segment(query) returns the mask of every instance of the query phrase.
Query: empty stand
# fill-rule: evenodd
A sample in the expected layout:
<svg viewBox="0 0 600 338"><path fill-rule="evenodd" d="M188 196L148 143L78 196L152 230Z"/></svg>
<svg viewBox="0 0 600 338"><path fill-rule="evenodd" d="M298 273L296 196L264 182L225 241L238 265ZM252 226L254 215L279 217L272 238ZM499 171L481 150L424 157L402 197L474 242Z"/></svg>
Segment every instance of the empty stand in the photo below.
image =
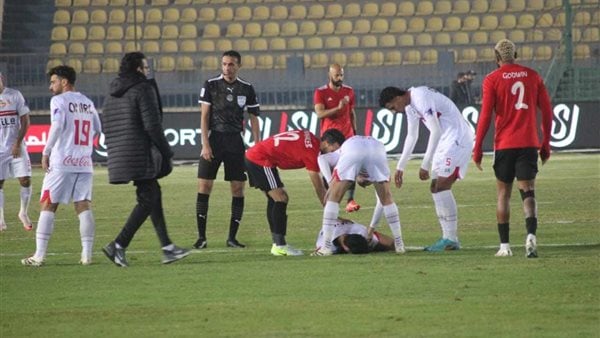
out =
<svg viewBox="0 0 600 338"><path fill-rule="evenodd" d="M89 21L89 14L87 10L83 9L78 9L73 12L71 22L73 24L87 24Z"/></svg>
<svg viewBox="0 0 600 338"><path fill-rule="evenodd" d="M303 36L311 36L316 34L317 32L317 28L315 22L311 21L302 21L300 25L298 35Z"/></svg>
<svg viewBox="0 0 600 338"><path fill-rule="evenodd" d="M83 70L82 68L83 73L87 73L96 74L101 72L101 63L99 59L95 58L89 58L89 57L84 60L83 65Z"/></svg>
<svg viewBox="0 0 600 338"><path fill-rule="evenodd" d="M244 30L244 37L260 37L262 33L262 28L260 23L256 22L250 22L245 25Z"/></svg>
<svg viewBox="0 0 600 338"><path fill-rule="evenodd" d="M182 9L180 16L180 21L183 22L194 22L198 19L198 14L195 8L189 7L187 8Z"/></svg>
<svg viewBox="0 0 600 338"><path fill-rule="evenodd" d="M515 15L513 14L506 14L501 16L499 21L498 28L499 29L510 30L515 28L517 24L517 19Z"/></svg>
<svg viewBox="0 0 600 338"><path fill-rule="evenodd" d="M497 29L499 25L498 18L496 15L485 15L482 20L481 23L480 29L485 30L495 30Z"/></svg>
<svg viewBox="0 0 600 338"><path fill-rule="evenodd" d="M250 45L251 50L256 51L267 51L268 49L268 43L266 39L262 38L256 38L251 41L251 47Z"/></svg>
<svg viewBox="0 0 600 338"><path fill-rule="evenodd" d="M414 46L415 42L414 41L414 36L411 34L400 34L397 39L397 43L399 47L412 46Z"/></svg>
<svg viewBox="0 0 600 338"><path fill-rule="evenodd" d="M471 12L471 5L469 1L465 0L458 0L453 2L452 14L466 14L470 12ZM478 14L483 12L478 12L479 8L474 8L472 12L474 14ZM473 1L476 3L480 2L483 3L487 3L487 1ZM487 11L487 6L484 11L484 12Z"/></svg>
<svg viewBox="0 0 600 338"><path fill-rule="evenodd" d="M306 18L306 7L303 5L295 5L290 8L289 15L288 19L293 20L302 20Z"/></svg>
<svg viewBox="0 0 600 338"><path fill-rule="evenodd" d="M364 4L361 12L361 16L366 17L376 17L379 13L379 4L374 2L368 2Z"/></svg>
<svg viewBox="0 0 600 338"><path fill-rule="evenodd" d="M415 41L417 46L431 46L433 43L433 39L430 33L420 33L416 36L416 40Z"/></svg>
<svg viewBox="0 0 600 338"><path fill-rule="evenodd" d="M389 29L389 24L387 19L382 18L378 18L373 20L370 33L382 34L387 33Z"/></svg>
<svg viewBox="0 0 600 338"><path fill-rule="evenodd" d="M414 17L409 20L408 25L407 32L414 33L423 32L425 29L425 19L422 17Z"/></svg>
<svg viewBox="0 0 600 338"><path fill-rule="evenodd" d="M352 33L355 34L366 34L370 32L371 28L371 21L367 19L359 19L354 22L354 25Z"/></svg>
<svg viewBox="0 0 600 338"><path fill-rule="evenodd" d="M53 17L53 23L56 25L63 25L70 24L71 20L70 12L66 10L56 10Z"/></svg>
<svg viewBox="0 0 600 338"><path fill-rule="evenodd" d="M379 47L384 48L391 48L396 47L396 36L393 34L385 34L379 36L379 40L378 43Z"/></svg>
<svg viewBox="0 0 600 338"><path fill-rule="evenodd" d="M450 1L446 0L439 0L441 1L436 1L435 4L433 14L438 15L444 15L449 14L452 10L452 4Z"/></svg>
<svg viewBox="0 0 600 338"><path fill-rule="evenodd" d="M269 7L265 6L256 6L253 11L253 13L251 19L254 20L265 20L269 19L270 15L270 12Z"/></svg>
<svg viewBox="0 0 600 338"><path fill-rule="evenodd" d="M177 41L173 40L165 40L161 42L161 52L166 53L177 53L178 51L178 46Z"/></svg>
<svg viewBox="0 0 600 338"><path fill-rule="evenodd" d="M214 8L210 7L203 7L199 9L198 10L198 21L203 21L210 22L215 21L216 17L216 12Z"/></svg>
<svg viewBox="0 0 600 338"><path fill-rule="evenodd" d="M175 68L175 61L174 57L170 56L160 56L157 61L157 66L156 68L157 72L169 72L174 70Z"/></svg>
<svg viewBox="0 0 600 338"><path fill-rule="evenodd" d="M87 36L86 26L72 26L70 31L69 38L69 39L73 41L82 40L86 40Z"/></svg>
<svg viewBox="0 0 600 338"><path fill-rule="evenodd" d="M66 27L62 26L57 26L52 29L51 34L51 40L54 41L64 41L68 39L69 37L69 33Z"/></svg>
<svg viewBox="0 0 600 338"><path fill-rule="evenodd" d="M438 51L435 49L427 49L422 53L421 64L424 64L429 65L433 64L437 64L438 62Z"/></svg>
<svg viewBox="0 0 600 338"><path fill-rule="evenodd" d="M180 13L178 8L168 8L164 10L163 17L163 22L168 23L176 23L180 21Z"/></svg>
<svg viewBox="0 0 600 338"><path fill-rule="evenodd" d="M159 25L145 25L143 31L143 38L148 40L153 39L160 39L161 36L160 27Z"/></svg>
<svg viewBox="0 0 600 338"><path fill-rule="evenodd" d="M450 45L451 43L450 33L437 33L434 38L434 43L437 45L445 46L446 45Z"/></svg>
<svg viewBox="0 0 600 338"><path fill-rule="evenodd" d="M480 22L479 17L474 15L471 15L464 18L463 23L462 30L465 31L474 31L479 29L480 27Z"/></svg>
<svg viewBox="0 0 600 338"><path fill-rule="evenodd" d="M473 1L471 8L470 13L474 14L478 14L487 13L489 9L489 2L487 1Z"/></svg>
<svg viewBox="0 0 600 338"><path fill-rule="evenodd" d="M195 69L195 67L193 59L189 56L179 56L176 58L175 65L175 70L180 71L190 71Z"/></svg>
<svg viewBox="0 0 600 338"><path fill-rule="evenodd" d="M466 45L470 43L470 41L468 33L464 32L455 32L452 36L452 43L455 45Z"/></svg>
<svg viewBox="0 0 600 338"><path fill-rule="evenodd" d="M359 4L357 3L349 3L351 4L346 4L344 9L343 16L343 17L348 18L355 18L361 15L361 9Z"/></svg>
<svg viewBox="0 0 600 338"><path fill-rule="evenodd" d="M507 9L507 5L506 0L493 0L495 1L490 1L490 4L489 11L493 13L495 12L500 13L504 13Z"/></svg>
<svg viewBox="0 0 600 338"><path fill-rule="evenodd" d="M177 25L172 24L162 25L161 39L177 39L179 36L179 29Z"/></svg>
<svg viewBox="0 0 600 338"><path fill-rule="evenodd" d="M274 38L269 41L269 50L279 51L283 51L286 50L286 41L284 38L276 37L278 38Z"/></svg>
<svg viewBox="0 0 600 338"><path fill-rule="evenodd" d="M108 23L113 24L123 24L126 20L126 15L124 10L122 9L112 9L109 14L108 21Z"/></svg>
<svg viewBox="0 0 600 338"><path fill-rule="evenodd" d="M474 44L488 44L488 33L485 31L475 31L477 32L473 32L471 38L471 43Z"/></svg>
<svg viewBox="0 0 600 338"><path fill-rule="evenodd" d="M443 28L443 19L440 17L433 17L429 19L428 19L426 24L425 31L428 32L438 32L442 30Z"/></svg>
<svg viewBox="0 0 600 338"><path fill-rule="evenodd" d="M276 22L266 22L263 27L262 32L262 36L267 37L276 37L280 35L280 27L278 23Z"/></svg>
<svg viewBox="0 0 600 338"><path fill-rule="evenodd" d="M480 62L495 62L495 53L493 49L494 48L480 48L478 52L477 60Z"/></svg>
<svg viewBox="0 0 600 338"><path fill-rule="evenodd" d="M396 15L397 9L397 4L394 2L384 2L380 7L379 17L392 17Z"/></svg>
<svg viewBox="0 0 600 338"><path fill-rule="evenodd" d="M348 60L347 66L352 67L362 67L365 65L366 61L366 57L363 52L358 51L354 52L353 52L349 55Z"/></svg>
<svg viewBox="0 0 600 338"><path fill-rule="evenodd" d="M90 23L93 24L103 24L107 23L108 20L106 11L102 9L96 9L91 12L90 19Z"/></svg>
<svg viewBox="0 0 600 338"><path fill-rule="evenodd" d="M460 30L461 28L462 23L460 17L456 16L448 16L450 17L446 17L444 26L443 31L447 31L452 32Z"/></svg>
<svg viewBox="0 0 600 338"><path fill-rule="evenodd" d="M403 1L398 4L397 13L398 16L413 16L415 13L415 6L413 2L407 1Z"/></svg>
<svg viewBox="0 0 600 338"><path fill-rule="evenodd" d="M296 22L292 21L287 21L283 23L282 22L280 32L281 36L296 36L298 33L298 26Z"/></svg>
<svg viewBox="0 0 600 338"><path fill-rule="evenodd" d="M50 55L55 56L64 56L67 52L67 48L65 44L63 43L52 43L50 46L50 52L49 50Z"/></svg>
<svg viewBox="0 0 600 338"><path fill-rule="evenodd" d="M359 39L357 36L349 35L350 36L345 36L342 40L342 47L345 48L358 48L359 46Z"/></svg>
<svg viewBox="0 0 600 338"><path fill-rule="evenodd" d="M106 54L116 54L121 55L123 52L123 47L121 42L112 41L106 43L106 47L105 48Z"/></svg>
<svg viewBox="0 0 600 338"><path fill-rule="evenodd" d="M160 49L158 41L144 41L142 45L142 50L144 53L151 54L158 54L160 51Z"/></svg>
<svg viewBox="0 0 600 338"><path fill-rule="evenodd" d="M402 56L401 52L396 50L391 50L393 51L388 51L385 53L384 60L384 65L387 66L391 66L398 65L402 64Z"/></svg>
<svg viewBox="0 0 600 338"><path fill-rule="evenodd" d="M537 46L534 53L533 59L539 61L543 61L550 60L552 57L552 49L550 46L546 45L540 45L542 46Z"/></svg>
<svg viewBox="0 0 600 338"><path fill-rule="evenodd" d="M87 51L86 49L87 54L100 55L104 54L104 44L101 42L91 42L87 44Z"/></svg>
<svg viewBox="0 0 600 338"><path fill-rule="evenodd" d="M430 1L424 0L426 1L418 1L415 14L425 16L433 14L434 8L433 3Z"/></svg>
<svg viewBox="0 0 600 338"><path fill-rule="evenodd" d="M186 40L182 41L180 46L180 50L190 52L195 52L198 50L202 52L214 52L216 49L215 43L213 40L205 39L200 39L197 45L195 40Z"/></svg>
<svg viewBox="0 0 600 338"><path fill-rule="evenodd" d="M318 50L323 48L323 42L322 38L317 36L312 36L314 37L309 37L306 41L306 48L312 50Z"/></svg>
<svg viewBox="0 0 600 338"><path fill-rule="evenodd" d="M383 52L379 51L373 51L369 53L367 57L366 66L372 66L376 67L378 66L382 66L384 62L384 56Z"/></svg>
<svg viewBox="0 0 600 338"><path fill-rule="evenodd" d="M240 6L235 9L234 19L238 21L243 21L250 20L252 17L252 10L250 7L246 6ZM263 20L267 18L260 18L262 19L254 18L257 20Z"/></svg>
<svg viewBox="0 0 600 338"><path fill-rule="evenodd" d="M216 16L216 20L219 21L229 21L233 20L234 16L233 8L229 7L220 7L217 9Z"/></svg>
<svg viewBox="0 0 600 338"><path fill-rule="evenodd" d="M348 20L340 20L336 22L335 32L333 32L337 35L349 34L352 33L353 26L352 21Z"/></svg>
<svg viewBox="0 0 600 338"><path fill-rule="evenodd" d="M458 58L457 62L460 63L475 63L477 60L477 53L476 49L472 48L464 48L460 50L458 54Z"/></svg>
<svg viewBox="0 0 600 338"><path fill-rule="evenodd" d="M216 46L215 46L217 51L222 52L233 49L235 47L234 46L231 40L227 39L218 39L216 42ZM246 51L250 49L250 44L249 40L245 39L239 39L235 40L236 45L236 49L239 51Z"/></svg>
<svg viewBox="0 0 600 338"><path fill-rule="evenodd" d="M403 18L393 18L390 24L389 32L392 33L403 33L407 31L407 21Z"/></svg>
<svg viewBox="0 0 600 338"><path fill-rule="evenodd" d="M535 26L535 19L533 15L528 13L524 13L526 14L521 14L518 19L517 25L516 27L520 29L529 29Z"/></svg>
<svg viewBox="0 0 600 338"><path fill-rule="evenodd" d="M403 54L402 64L405 65L415 65L420 64L421 60L421 52L418 50L410 50Z"/></svg>
<svg viewBox="0 0 600 338"><path fill-rule="evenodd" d="M70 55L75 54L85 54L85 47L83 43L74 42L70 44L69 45L68 51Z"/></svg>
<svg viewBox="0 0 600 338"><path fill-rule="evenodd" d="M271 19L274 20L284 20L288 18L288 8L285 6L281 5L277 5L271 8Z"/></svg>
<svg viewBox="0 0 600 338"><path fill-rule="evenodd" d="M333 34L333 33L335 29L335 25L333 21L324 19L325 20L322 20L318 21L318 25L317 34L320 35L328 35Z"/></svg>
<svg viewBox="0 0 600 338"><path fill-rule="evenodd" d="M360 47L365 48L376 48L378 47L378 43L377 38L375 35L365 35L360 37Z"/></svg>
<svg viewBox="0 0 600 338"><path fill-rule="evenodd" d="M338 36L333 35L325 38L324 45L325 49L338 49L342 47L341 40L342 39Z"/></svg>
<svg viewBox="0 0 600 338"><path fill-rule="evenodd" d="M287 43L288 49L293 50L303 50L305 47L304 39L300 37L293 37L289 39L288 39Z"/></svg>

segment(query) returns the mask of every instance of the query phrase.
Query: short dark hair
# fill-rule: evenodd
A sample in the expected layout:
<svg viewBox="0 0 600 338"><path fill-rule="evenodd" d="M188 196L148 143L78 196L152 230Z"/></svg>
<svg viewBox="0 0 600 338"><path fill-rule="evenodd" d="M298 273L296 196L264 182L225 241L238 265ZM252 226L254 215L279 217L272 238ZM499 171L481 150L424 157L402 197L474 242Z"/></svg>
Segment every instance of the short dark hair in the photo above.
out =
<svg viewBox="0 0 600 338"><path fill-rule="evenodd" d="M353 254L365 254L369 252L369 246L366 238L358 234L350 234L346 236L345 243L349 250Z"/></svg>
<svg viewBox="0 0 600 338"><path fill-rule="evenodd" d="M341 146L345 140L345 136L338 129L332 128L331 129L327 129L322 135L321 137L321 141L326 141L330 144L338 143Z"/></svg>
<svg viewBox="0 0 600 338"><path fill-rule="evenodd" d="M405 95L406 91L396 87L391 87L391 86L383 89L380 94L379 99L379 103L380 107L385 107L387 103L391 102L395 97Z"/></svg>
<svg viewBox="0 0 600 338"><path fill-rule="evenodd" d="M460 79L464 77L465 75L465 73L463 72L459 72L457 75L457 79Z"/></svg>
<svg viewBox="0 0 600 338"><path fill-rule="evenodd" d="M50 76L55 75L58 77L66 79L71 85L74 85L76 80L76 71L72 67L65 65L60 65L52 68L48 73L48 77L52 77Z"/></svg>
<svg viewBox="0 0 600 338"><path fill-rule="evenodd" d="M131 52L125 54L121 61L119 71L120 74L131 73L137 72L137 69L144 66L143 61L141 61L147 57L141 52Z"/></svg>
<svg viewBox="0 0 600 338"><path fill-rule="evenodd" d="M240 53L234 50L227 50L229 51L225 51L222 55L222 57L227 56L232 57L237 59L239 65L240 63L241 65L241 57Z"/></svg>

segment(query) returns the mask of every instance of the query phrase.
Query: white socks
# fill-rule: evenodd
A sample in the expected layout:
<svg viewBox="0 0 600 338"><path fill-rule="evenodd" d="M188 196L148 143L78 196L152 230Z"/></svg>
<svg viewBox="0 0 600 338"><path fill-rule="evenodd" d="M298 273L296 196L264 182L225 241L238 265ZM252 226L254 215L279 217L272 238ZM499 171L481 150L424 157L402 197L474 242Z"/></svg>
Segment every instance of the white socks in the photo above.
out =
<svg viewBox="0 0 600 338"><path fill-rule="evenodd" d="M92 253L95 231L95 221L91 210L85 210L78 215L80 223L80 234L82 247L82 251L81 255L82 261L91 261Z"/></svg>
<svg viewBox="0 0 600 338"><path fill-rule="evenodd" d="M339 203L327 201L324 209L323 218L322 228L324 236L324 247L332 251L333 251L333 238L334 228L337 222L338 217L339 213Z"/></svg>
<svg viewBox="0 0 600 338"><path fill-rule="evenodd" d="M32 187L30 186L28 187L21 187L20 192L20 208L19 215L24 215L26 216L28 212L28 208L30 203L32 191Z"/></svg>
<svg viewBox="0 0 600 338"><path fill-rule="evenodd" d="M377 199L376 205L374 209L370 225L371 228L377 228L379 222L383 213L383 207L380 201L378 196L376 194L376 201Z"/></svg>
<svg viewBox="0 0 600 338"><path fill-rule="evenodd" d="M395 250L398 253L404 253L405 251L403 240L402 238L401 227L398 208L396 204L394 203L387 205L383 206L383 211L389 226L394 238Z"/></svg>
<svg viewBox="0 0 600 338"><path fill-rule="evenodd" d="M55 213L48 211L41 211L36 232L36 251L34 255L34 258L39 261L43 261L46 255L49 240L53 232Z"/></svg>
<svg viewBox="0 0 600 338"><path fill-rule="evenodd" d="M3 189L0 189L0 224L4 224L5 223L4 214L4 196Z"/></svg>
<svg viewBox="0 0 600 338"><path fill-rule="evenodd" d="M455 199L451 190L445 190L440 192L432 194L433 199L436 211L442 230L442 237L458 243L457 228L457 208Z"/></svg>

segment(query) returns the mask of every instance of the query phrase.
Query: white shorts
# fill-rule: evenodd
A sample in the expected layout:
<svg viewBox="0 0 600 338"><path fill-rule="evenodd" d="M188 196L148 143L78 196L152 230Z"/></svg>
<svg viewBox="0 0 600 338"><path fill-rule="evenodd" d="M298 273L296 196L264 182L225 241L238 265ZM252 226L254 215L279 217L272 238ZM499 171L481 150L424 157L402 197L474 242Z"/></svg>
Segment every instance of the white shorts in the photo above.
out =
<svg viewBox="0 0 600 338"><path fill-rule="evenodd" d="M92 201L92 193L93 173L78 173L54 171L50 171L44 176L40 202L47 200L51 203L67 204L71 201L76 202L87 200Z"/></svg>
<svg viewBox="0 0 600 338"><path fill-rule="evenodd" d="M466 176L467 170L471 157L473 145L473 140L466 140L461 143L455 141L451 142L446 142L440 141L433 158L432 163L431 178L434 179L438 177L449 177L455 174L457 179L461 179Z"/></svg>
<svg viewBox="0 0 600 338"><path fill-rule="evenodd" d="M343 180L354 181L359 174L364 177L366 181L373 182L385 182L389 181L390 173L385 147L382 143L371 137L363 136L354 136L342 144L339 159L333 174L334 179Z"/></svg>
<svg viewBox="0 0 600 338"><path fill-rule="evenodd" d="M13 158L11 154L7 157L0 159L0 180L5 180L9 178L31 177L31 164L29 155L26 151L21 154L20 158Z"/></svg>

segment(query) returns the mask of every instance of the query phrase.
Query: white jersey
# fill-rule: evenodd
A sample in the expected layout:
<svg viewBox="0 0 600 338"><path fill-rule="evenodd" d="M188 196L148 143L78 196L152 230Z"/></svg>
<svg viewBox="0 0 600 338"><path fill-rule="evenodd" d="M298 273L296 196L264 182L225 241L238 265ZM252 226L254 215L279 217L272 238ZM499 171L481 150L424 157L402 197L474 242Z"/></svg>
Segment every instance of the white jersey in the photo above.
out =
<svg viewBox="0 0 600 338"><path fill-rule="evenodd" d="M418 138L420 120L428 129L430 133L427 149L422 163L421 168L430 171L433 157L439 144L449 144L454 143L458 145L467 145L473 142L474 135L471 129L459 110L453 102L447 97L433 89L425 86L419 87L413 87L409 89L410 97L410 104L405 107L405 113L407 120L407 134L402 153L397 165L397 170L404 170L406 164L411 156Z"/></svg>
<svg viewBox="0 0 600 338"><path fill-rule="evenodd" d="M51 112L51 128L47 143L43 151L43 155L50 155L50 169L66 172L92 172L93 137L101 131L101 123L93 102L81 93L69 91L53 97L50 104Z"/></svg>
<svg viewBox="0 0 600 338"><path fill-rule="evenodd" d="M17 90L6 87L0 95L0 157L3 158L11 154L11 149L17 138L21 126L20 117L29 113L30 111L21 93ZM22 142L22 153L26 151L25 141Z"/></svg>
<svg viewBox="0 0 600 338"><path fill-rule="evenodd" d="M368 230L364 225L352 222L345 221L341 221L335 224L333 235L334 240L342 235L357 234L362 236L366 238ZM324 233L322 229L317 236L316 244L316 248L320 248L325 246ZM341 249L337 246L334 246L333 253L339 253Z"/></svg>
<svg viewBox="0 0 600 338"><path fill-rule="evenodd" d="M353 136L346 140L339 149L339 158L333 172L333 178L341 180L355 181L357 176L361 176L365 181L374 182L384 182L389 181L390 172L387 159L387 155L384 144L370 136Z"/></svg>

